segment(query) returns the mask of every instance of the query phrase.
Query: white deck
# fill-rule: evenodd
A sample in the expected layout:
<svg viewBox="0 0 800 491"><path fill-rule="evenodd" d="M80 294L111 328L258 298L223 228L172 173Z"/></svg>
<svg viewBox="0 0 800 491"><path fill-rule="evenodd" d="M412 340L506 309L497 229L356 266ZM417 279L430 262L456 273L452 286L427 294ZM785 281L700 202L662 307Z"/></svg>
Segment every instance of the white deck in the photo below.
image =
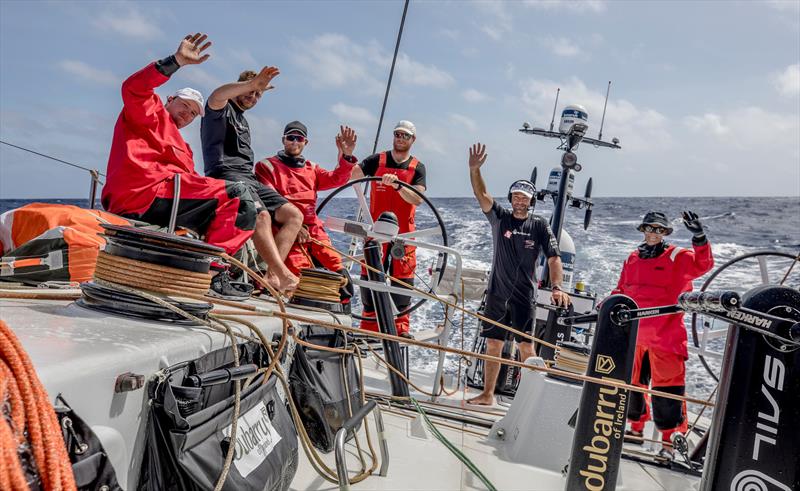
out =
<svg viewBox="0 0 800 491"><path fill-rule="evenodd" d="M119 374L130 372L149 376L161 368L194 358L227 345L228 340L224 334L203 329L109 315L82 308L69 301L19 300L1 300L0 316L15 332L28 352L51 398L60 392L79 415L91 425L106 447L120 482L129 489L135 486L140 463L146 398L144 390L114 394L114 381ZM386 477L374 476L354 485L353 489L397 490L402 489L484 489L483 484L433 436L411 412L406 415L383 411L391 465ZM561 473L511 461L502 441L459 430L463 428L486 435L489 429L446 421L458 429L441 426L440 431L475 463L498 489L556 490L565 488ZM696 488L698 480L658 468L622 460L620 490L684 490ZM301 451L301 464L291 489L336 489L334 485L317 476ZM382 392L388 386L384 373L369 359L365 363L367 391ZM269 340L281 327L276 318L248 316L247 320L256 323ZM358 459L351 441L348 463L351 474L358 470ZM459 411L461 392L439 401ZM430 389L430 374L413 374L416 381ZM533 438L529 445L547 448L550 442L545 438ZM332 318L326 314L297 311L324 321ZM331 467L335 467L332 453L324 457ZM506 409L497 405L491 412L504 413ZM482 417L498 419L498 415L479 413ZM432 417L433 422L443 422L442 418ZM369 424L374 436L375 425Z"/></svg>

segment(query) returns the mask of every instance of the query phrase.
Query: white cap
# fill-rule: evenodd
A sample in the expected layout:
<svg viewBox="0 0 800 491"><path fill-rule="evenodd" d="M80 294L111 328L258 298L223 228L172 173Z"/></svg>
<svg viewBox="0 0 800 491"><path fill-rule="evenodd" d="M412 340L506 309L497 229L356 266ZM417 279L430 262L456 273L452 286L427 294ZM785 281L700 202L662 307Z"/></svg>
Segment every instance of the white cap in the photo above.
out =
<svg viewBox="0 0 800 491"><path fill-rule="evenodd" d="M415 126L412 122L405 120L401 120L395 125L394 131L401 131L414 136L416 135L416 130Z"/></svg>
<svg viewBox="0 0 800 491"><path fill-rule="evenodd" d="M192 88L183 88L174 93L172 97L178 97L186 100L195 102L199 107L199 113L201 117L204 116L204 99L202 95L198 90Z"/></svg>

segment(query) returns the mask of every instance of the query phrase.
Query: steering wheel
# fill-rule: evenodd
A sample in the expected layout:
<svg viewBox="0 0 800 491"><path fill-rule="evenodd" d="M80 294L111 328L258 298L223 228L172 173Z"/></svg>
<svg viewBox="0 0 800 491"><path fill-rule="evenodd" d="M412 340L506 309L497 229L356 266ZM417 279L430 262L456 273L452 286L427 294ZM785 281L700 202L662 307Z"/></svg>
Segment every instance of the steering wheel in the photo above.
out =
<svg viewBox="0 0 800 491"><path fill-rule="evenodd" d="M371 227L374 223L370 211L369 203L361 184L373 181L380 181L382 177L365 177L347 182L333 191L321 201L316 210L318 217L332 199L349 188L354 188L358 202L358 206L352 218ZM438 210L424 194L414 187L402 181L394 181L399 185L418 195L433 215L435 226L401 234L397 236L407 239L440 238L442 245L448 246L447 230ZM433 276L432 280L428 285L428 293L434 295L436 288L442 280L447 264L447 252L437 252L436 264L431 271ZM420 299L410 304L407 308L397 313L396 316L408 314L418 309L428 299ZM356 266L359 271L354 273L360 276L360 264L347 258L342 258L343 264L346 269ZM350 255L356 257L355 248L356 242L355 237L349 236L351 240ZM363 316L353 313L353 317L360 320L364 320ZM421 261L417 261L417 270L421 268ZM415 276L422 278L419 274L415 272ZM405 245L412 245L410 242ZM360 288L355 290L360 292Z"/></svg>
<svg viewBox="0 0 800 491"><path fill-rule="evenodd" d="M782 284L786 281L791 286L796 287L800 286L800 281L796 281L797 275L792 276L792 281L787 281L789 270L794 261L798 261L798 257L789 253L778 251L758 251L733 258L715 270L704 282L699 291L727 289L743 293L756 286L771 284ZM701 314L693 313L691 319L692 340L695 347L700 349L701 341L698 327L702 322L703 330L703 335L711 339L723 338L727 330L728 324L712 318L707 318ZM712 354L721 357L721 353L713 352L704 347L698 355L701 362L713 379L718 382L719 378L714 368L711 367L703 353ZM752 268L757 265L759 282L755 283L745 281L753 277ZM794 273L800 273L800 263L793 268ZM724 327L715 327L716 322L722 323Z"/></svg>

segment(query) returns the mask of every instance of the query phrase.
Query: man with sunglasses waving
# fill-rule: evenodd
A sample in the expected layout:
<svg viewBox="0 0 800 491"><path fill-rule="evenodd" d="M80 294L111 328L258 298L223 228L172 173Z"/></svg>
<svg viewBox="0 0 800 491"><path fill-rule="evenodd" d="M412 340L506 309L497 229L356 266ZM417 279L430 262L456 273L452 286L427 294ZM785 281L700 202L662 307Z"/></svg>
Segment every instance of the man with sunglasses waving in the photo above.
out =
<svg viewBox="0 0 800 491"><path fill-rule="evenodd" d="M692 281L709 271L714 264L710 245L697 214L685 210L682 215L684 225L692 234L693 251L665 242L664 237L674 232L664 212L648 211L637 229L644 234L644 241L625 261L618 284L611 294L624 294L635 300L639 308L644 308L675 304L680 293L692 290ZM680 395L685 394L685 361L688 357L687 336L683 312L671 315L639 320L632 383L644 387L650 384L654 389ZM652 396L652 419L662 435L662 441L670 443L673 433L688 431L685 404L675 400ZM642 394L632 392L628 414L632 426L625 434L637 437L642 436L645 423L651 418L649 404ZM665 457L671 455L670 446L664 446ZM639 439L633 438L631 443L642 443Z"/></svg>
<svg viewBox="0 0 800 491"><path fill-rule="evenodd" d="M512 210L505 209L489 194L480 170L488 156L485 145L478 143L469 149L469 172L474 195L491 226L493 243L493 256L484 312L485 317L531 336L535 321L537 277L536 268L540 252L547 257L553 304L566 308L571 302L569 295L562 291L563 269L557 241L546 219L529 211L535 200L535 186L528 180L518 180L511 185L508 195ZM494 392L500 367L500 363L486 361L484 375L484 387L482 393L466 402L477 405L492 405L494 401ZM486 355L500 357L505 340L511 332L488 322L483 322L481 333L487 340ZM533 344L529 338L514 334L523 361L533 355Z"/></svg>
<svg viewBox="0 0 800 491"><path fill-rule="evenodd" d="M244 183L256 199L257 215L255 232L252 237L256 250L269 267L268 281L279 290L292 290L297 286L298 278L285 266L284 261L303 223L303 214L274 189L259 183L254 174L254 155L251 145L250 127L243 113L256 106L265 91L273 89L271 82L280 72L277 67L264 67L258 74L249 70L241 73L237 82L226 84L214 90L209 97L201 124L201 136L206 176L228 181ZM273 223L279 230L273 236Z"/></svg>
<svg viewBox="0 0 800 491"><path fill-rule="evenodd" d="M282 140L283 149L274 156L262 160L256 164L255 173L260 182L275 189L300 210L304 217L303 226L286 259L286 264L292 273L297 274L304 268L315 268L315 261L330 271L341 273L348 279L348 272L344 270L339 255L316 243L308 241L309 236L319 241L331 245L330 238L323 228L323 224L316 213L317 192L338 187L347 182L355 165L359 161L353 155L357 139L356 132L346 126L341 127L335 141L338 152L338 165L334 170L329 171L303 157L302 152L309 142L307 127L297 120L286 124ZM352 285L346 285L342 296L344 301L352 296Z"/></svg>
<svg viewBox="0 0 800 491"><path fill-rule="evenodd" d="M392 211L398 217L399 233L415 231L415 209L423 201L417 194L401 186L397 181L405 182L423 193L426 189L426 174L424 164L410 154L410 150L416 139L416 129L413 123L404 120L396 123L393 134L393 150L379 153L366 158L353 169L351 179L357 179L367 176L382 177L380 182L374 181L370 187L370 212L374 221L385 211ZM400 260L392 260L390 275L412 285L416 266L415 247L405 245L405 256ZM378 332L374 309L369 292L362 290L361 298L364 305L362 316L369 318L361 322L361 328ZM398 335L411 338L408 314L396 318L395 323ZM411 297L392 294L392 298L400 311L404 310L410 305ZM383 256L386 257L388 244L384 244ZM404 287L404 285L392 283L395 286ZM362 271L362 277L367 273Z"/></svg>

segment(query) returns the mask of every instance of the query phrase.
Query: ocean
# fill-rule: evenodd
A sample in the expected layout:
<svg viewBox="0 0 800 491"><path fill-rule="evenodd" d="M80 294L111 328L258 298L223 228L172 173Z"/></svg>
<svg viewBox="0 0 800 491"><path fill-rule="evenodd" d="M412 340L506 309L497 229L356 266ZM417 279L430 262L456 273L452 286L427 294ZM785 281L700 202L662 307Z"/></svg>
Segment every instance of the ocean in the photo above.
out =
<svg viewBox="0 0 800 491"><path fill-rule="evenodd" d="M580 280L600 298L605 297L616 284L623 261L640 242L643 235L635 229L647 210L663 210L671 217L675 231L667 240L683 247L691 247L691 236L679 219L681 210L692 210L700 216L712 246L716 269L739 256L760 251L772 251L790 257L800 254L800 197L781 198L731 197L668 197L640 198L594 198L594 209L591 224L587 230L583 229L584 210L568 208L565 228L575 243L576 253L574 282ZM446 226L450 246L462 253L465 267L489 269L491 259L491 238L489 226L473 197L465 198L435 198L431 200L438 209ZM708 289L734 289L743 293L763 282L759 261L754 258L741 261L727 268L714 279ZM716 385L696 355L691 355L687 365L687 393L695 397L707 397ZM443 321L442 307L427 302L412 314L412 330L433 328ZM478 329L478 322L467 315L462 333L458 314L457 326L451 334L450 345L471 347ZM766 256L765 269L771 283L779 283L792 263L791 258L780 256ZM351 198L339 198L331 201L329 214L345 218L353 217L356 201ZM429 350L411 349L411 365L417 368L434 370L436 358ZM434 258L432 253L421 251L418 255L418 273L423 279ZM417 228L427 228L434 225L432 213L423 206L418 211ZM15 208L34 200L0 200L0 212ZM800 266L793 269L785 283L800 289ZM535 212L548 216L552 210L552 203L538 202ZM447 371L454 374L458 368L459 358L448 356ZM44 200L86 207L89 200ZM712 349L721 350L724 340L718 339L709 344ZM335 243L346 249L344 237L332 235ZM712 370L719 371L719 361L708 357ZM710 273L694 282L696 289L702 285ZM478 309L476 302L467 302L467 308ZM505 198L497 198L501 204L505 204ZM689 330L691 317L686 315Z"/></svg>

